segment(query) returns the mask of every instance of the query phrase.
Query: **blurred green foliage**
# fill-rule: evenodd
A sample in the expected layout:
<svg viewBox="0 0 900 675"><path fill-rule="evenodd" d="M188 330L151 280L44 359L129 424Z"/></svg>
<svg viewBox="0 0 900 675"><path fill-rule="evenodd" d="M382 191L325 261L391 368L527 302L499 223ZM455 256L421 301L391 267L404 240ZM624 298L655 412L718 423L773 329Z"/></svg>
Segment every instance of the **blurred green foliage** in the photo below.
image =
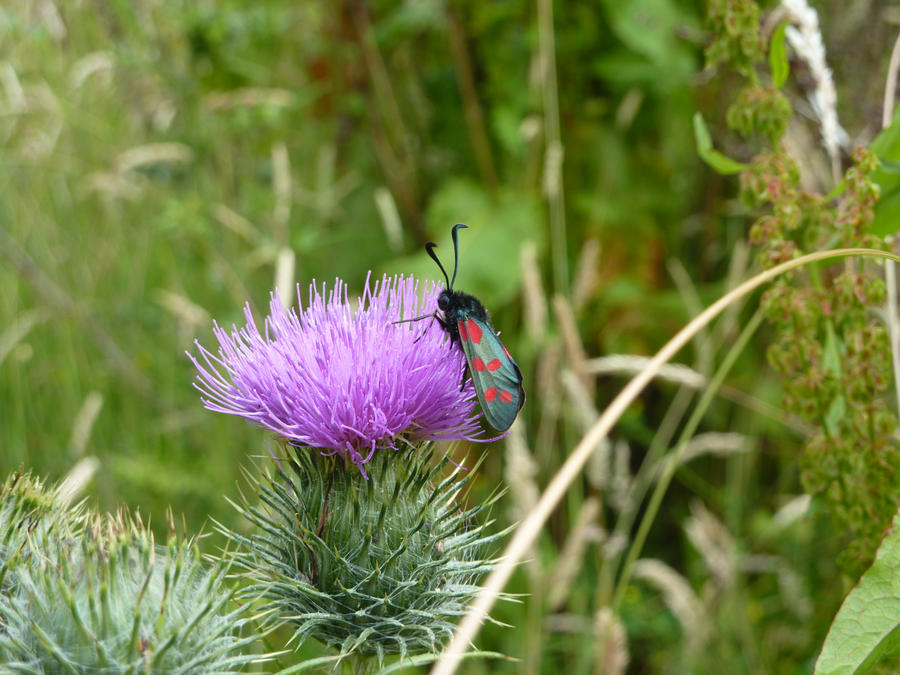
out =
<svg viewBox="0 0 900 675"><path fill-rule="evenodd" d="M738 85L729 74L701 69L707 42L703 3L684 0L559 2L552 8L557 90L541 77L543 62L538 6L531 3L421 0L417 2L160 2L12 0L0 14L0 477L21 466L56 481L85 455L101 460L88 495L109 511L123 503L161 525L168 504L197 532L210 517L240 529L238 514L228 505L248 456L265 454L265 435L238 420L205 412L191 383L195 373L184 353L195 339L212 346L211 322L240 323L245 301L257 310L266 304L281 251L294 251L299 287L340 276L359 289L368 271L440 276L421 248L431 238L449 260L448 226L465 221L458 286L481 297L523 368L530 401L522 415L541 487L580 436L575 402L554 379L567 367L560 344L561 322L551 298L584 289L574 317L586 355L652 353L701 306L722 294L730 270L744 275L740 256L751 214L734 199L736 183L712 172L697 156L692 119L702 109L716 147L741 162L750 157L741 141L720 132ZM626 595L622 611L634 672L807 672L842 594L833 558L845 543L823 514L784 524L772 515L797 492L803 429L780 413L778 384L765 367L763 334L730 378L731 393L712 408L703 429L743 433L745 449L726 458L701 457L680 470L644 551L678 570L700 599L707 627L691 639L654 584L637 580ZM531 568L525 566L508 590L531 595L525 604L500 604L494 614L517 629L486 628L478 645L523 658L527 673L564 667L580 674L594 669L593 615L605 601L595 593L604 547L589 544L562 604L552 607L544 596L584 502L602 493L589 481L574 487L545 530ZM834 2L821 10L837 80L848 88L847 128L865 129L880 98L871 82L889 50L877 48L878 27L864 48L841 50L873 20ZM686 392L663 382L650 388L616 429L631 451L621 462L624 475L633 470ZM559 101L566 283L562 288L552 271L553 237L546 146L548 97ZM743 566L719 580L685 530L685 522L701 522L692 499L716 514ZM717 349L733 338L740 311L680 358L708 375ZM511 470L499 443L479 475L476 491L486 496ZM533 243L544 297L523 290L522 248ZM598 409L616 394L623 379L606 375L594 383ZM544 301L543 329L527 323L534 300ZM94 391L103 398L93 426L87 400ZM614 511L604 505L597 524L605 528ZM492 663L466 665L468 672L495 670Z"/></svg>

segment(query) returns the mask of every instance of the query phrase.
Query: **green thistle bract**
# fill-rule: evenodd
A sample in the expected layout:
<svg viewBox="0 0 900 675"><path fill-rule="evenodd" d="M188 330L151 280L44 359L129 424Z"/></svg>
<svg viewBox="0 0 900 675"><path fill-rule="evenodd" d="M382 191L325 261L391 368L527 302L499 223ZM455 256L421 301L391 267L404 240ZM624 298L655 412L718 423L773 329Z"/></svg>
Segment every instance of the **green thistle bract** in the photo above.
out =
<svg viewBox="0 0 900 675"><path fill-rule="evenodd" d="M220 564L210 569L201 560L194 541L170 534L165 548L156 546L152 535L138 519L120 515L112 517L95 516L62 536L60 531L33 532L28 541L29 564L14 565L14 591L0 598L0 661L16 672L45 673L160 673L233 672L257 658L247 647L256 637L241 638L240 631L246 621L243 608L230 608L232 593L225 585L226 568Z"/></svg>
<svg viewBox="0 0 900 675"><path fill-rule="evenodd" d="M435 652L452 633L455 620L478 592L476 581L494 562L485 556L493 541L506 533L485 534L489 522L477 523L499 495L467 511L460 500L468 477L460 466L441 479L448 458L429 466L434 451L429 447L402 452L377 454L370 463L370 480L338 458L326 458L298 451L286 470L252 486L263 505L237 507L259 532L248 537L225 531L240 546L235 558L251 580L246 595L261 594L274 622L292 624L297 643L310 636L340 651L341 655L377 656L380 662L386 654L410 655Z"/></svg>
<svg viewBox="0 0 900 675"><path fill-rule="evenodd" d="M40 480L21 470L8 477L0 487L0 596L9 596L15 583L15 569L21 565L27 565L33 553L27 545L30 538L45 536L49 531L62 538L67 536L70 529L84 522L83 510L80 506L68 507L60 501L54 489L45 488Z"/></svg>

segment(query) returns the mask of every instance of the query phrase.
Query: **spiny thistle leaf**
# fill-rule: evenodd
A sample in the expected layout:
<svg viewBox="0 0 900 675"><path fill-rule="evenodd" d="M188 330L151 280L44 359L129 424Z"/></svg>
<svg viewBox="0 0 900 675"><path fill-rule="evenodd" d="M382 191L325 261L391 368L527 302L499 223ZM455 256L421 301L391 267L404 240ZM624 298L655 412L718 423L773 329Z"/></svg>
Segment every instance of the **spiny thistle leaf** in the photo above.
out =
<svg viewBox="0 0 900 675"><path fill-rule="evenodd" d="M248 537L222 528L223 533L237 543L236 561L250 579L242 597L261 595L275 625L292 624L295 644L312 637L348 656L376 656L380 662L386 654L410 655L435 652L453 632L453 619L463 614L478 591L476 580L494 564L486 553L498 536L485 534L489 522L475 522L498 499L498 494L472 509L465 509L461 500L468 478L459 467L432 488L449 462L446 458L431 467L432 449L412 449L403 453L377 453L369 464L369 480L338 457L322 457L303 448L281 472L258 481L251 477L260 505L235 504L239 510L258 530Z"/></svg>

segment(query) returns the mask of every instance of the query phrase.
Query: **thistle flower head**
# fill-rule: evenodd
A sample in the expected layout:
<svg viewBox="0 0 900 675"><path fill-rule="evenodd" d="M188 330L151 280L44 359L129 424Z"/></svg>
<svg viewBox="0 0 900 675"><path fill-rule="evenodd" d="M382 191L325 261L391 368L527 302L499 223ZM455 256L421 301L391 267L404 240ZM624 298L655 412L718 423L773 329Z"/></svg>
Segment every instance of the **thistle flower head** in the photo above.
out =
<svg viewBox="0 0 900 675"><path fill-rule="evenodd" d="M261 427L271 429L295 445L322 449L327 454L340 454L363 468L377 450L432 440L482 440L474 411L475 399L471 381L461 385L464 363L462 352L453 346L436 320L399 324L395 322L435 311L439 285L427 283L420 303L418 283L411 277L383 277L381 281L367 284L354 312L344 283L338 279L330 291L311 284L307 308L285 310L277 293L273 294L263 332L256 327L249 305L245 308L246 326L228 331L216 325L213 332L220 343L217 356L198 343L199 357L189 355L199 372L195 386L202 392L204 405L211 410L240 416Z"/></svg>

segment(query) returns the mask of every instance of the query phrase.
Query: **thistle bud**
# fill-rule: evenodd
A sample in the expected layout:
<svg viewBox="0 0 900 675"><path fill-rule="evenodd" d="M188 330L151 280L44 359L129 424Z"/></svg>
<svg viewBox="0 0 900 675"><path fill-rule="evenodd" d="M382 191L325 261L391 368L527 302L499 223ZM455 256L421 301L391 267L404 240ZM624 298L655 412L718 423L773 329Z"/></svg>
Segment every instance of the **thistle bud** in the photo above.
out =
<svg viewBox="0 0 900 675"><path fill-rule="evenodd" d="M194 539L184 539L171 532L165 547L156 546L153 535L138 518L121 514L106 517L92 516L64 532L52 528L34 529L17 559L29 564L10 564L14 583L9 593L0 598L0 660L13 670L29 672L123 672L180 673L233 671L258 658L249 647L256 637L241 637L241 629L248 620L243 607L232 606L232 591L225 586L226 569L221 563L210 568L202 562Z"/></svg>
<svg viewBox="0 0 900 675"><path fill-rule="evenodd" d="M250 536L224 531L237 544L236 561L249 580L242 597L261 596L275 625L290 624L297 645L309 636L337 650L341 656L378 657L379 664L388 653L409 656L437 651L454 630L455 622L478 592L477 579L494 564L488 553L500 533L489 535L482 519L497 497L466 510L461 500L468 478L458 466L444 476L450 460L446 458L432 465L432 449L412 448L404 452L378 454L369 464L369 480L346 461L298 451L286 466L252 485L260 504L245 502L237 507L256 530Z"/></svg>

